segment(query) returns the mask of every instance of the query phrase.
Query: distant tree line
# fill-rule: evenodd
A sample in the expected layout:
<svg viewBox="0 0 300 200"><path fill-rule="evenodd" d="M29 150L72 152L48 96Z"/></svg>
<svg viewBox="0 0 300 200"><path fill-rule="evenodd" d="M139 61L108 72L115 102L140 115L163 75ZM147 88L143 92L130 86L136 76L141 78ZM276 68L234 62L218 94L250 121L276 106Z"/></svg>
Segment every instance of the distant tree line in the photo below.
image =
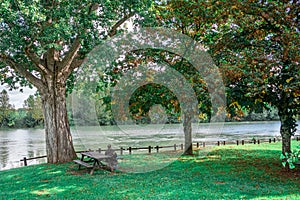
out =
<svg viewBox="0 0 300 200"><path fill-rule="evenodd" d="M0 128L26 128L43 127L44 123L44 119L42 109L40 96L38 94L32 95L31 95L24 101L23 108L15 109L14 105L10 104L9 97L9 96L6 90L2 90L0 94Z"/></svg>
<svg viewBox="0 0 300 200"><path fill-rule="evenodd" d="M68 114L71 125L85 126L86 125L111 125L115 124L111 108L111 99L106 96L105 92L99 92L96 96L90 95L88 88L83 88L77 97L69 100L67 103L72 110L70 108ZM151 105L148 101L150 93L153 98L159 99L160 90L149 92L149 94L142 93L138 89L132 96L129 103L131 118L138 124L147 124L166 123L170 124L175 123L181 123L180 106L176 97L168 91L163 93L165 96L169 94L170 104L155 104L156 100L157 99L151 100L155 103ZM255 109L249 110L245 106L241 106L237 101L228 105L226 119L227 122L238 121L275 121L279 120L278 111L276 108L270 105L266 105L262 107L257 106ZM202 123L209 122L208 113L203 112L199 116L199 122Z"/></svg>
<svg viewBox="0 0 300 200"><path fill-rule="evenodd" d="M31 95L25 100L22 108L15 109L14 105L11 104L7 90L2 90L0 94L0 128L27 128L44 127L44 118L42 108L41 99L38 93ZM99 102L96 102L96 107L92 107L85 105L91 101L86 98L87 94L83 94L86 97L78 100L80 103L76 104L76 100L70 101L67 102L69 108L73 106L73 110L69 109L68 115L71 126L76 125L80 126L89 125L111 125L115 124L110 108L105 104L106 99L102 98ZM276 108L271 106L267 106L268 109L262 108L258 108L251 112L236 103L234 103L228 106L236 111L233 113L227 112L226 121L258 121L279 120ZM162 121L155 119L155 115L163 115L167 119L163 122L170 123L181 123L179 116L180 109L177 109L171 106L162 106L157 110L156 105L152 108L148 108L148 112L139 112L141 108L132 106L131 111L133 119L135 119L137 123L143 124L150 123L159 123ZM200 122L207 122L207 119L204 114L203 116L199 116ZM93 112L96 112L97 120L93 119ZM158 117L161 119L161 116Z"/></svg>

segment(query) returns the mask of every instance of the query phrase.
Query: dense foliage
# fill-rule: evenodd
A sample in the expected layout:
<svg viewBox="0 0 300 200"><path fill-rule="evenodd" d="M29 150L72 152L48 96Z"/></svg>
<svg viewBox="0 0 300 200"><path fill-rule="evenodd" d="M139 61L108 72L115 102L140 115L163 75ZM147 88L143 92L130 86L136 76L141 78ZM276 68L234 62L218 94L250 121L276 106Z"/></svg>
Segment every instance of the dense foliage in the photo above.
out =
<svg viewBox="0 0 300 200"><path fill-rule="evenodd" d="M267 109L270 105L277 108L281 123L281 127L280 131L283 141L282 152L291 152L290 139L296 130L296 118L300 110L300 69L299 65L300 61L299 52L300 30L299 13L300 1L242 1L238 0L230 1L183 1L169 0L157 6L158 13L157 17L163 26L174 29L182 33L187 34L207 46L208 50L222 73L227 89L227 109L229 115L238 117L243 115L244 111L252 112Z"/></svg>

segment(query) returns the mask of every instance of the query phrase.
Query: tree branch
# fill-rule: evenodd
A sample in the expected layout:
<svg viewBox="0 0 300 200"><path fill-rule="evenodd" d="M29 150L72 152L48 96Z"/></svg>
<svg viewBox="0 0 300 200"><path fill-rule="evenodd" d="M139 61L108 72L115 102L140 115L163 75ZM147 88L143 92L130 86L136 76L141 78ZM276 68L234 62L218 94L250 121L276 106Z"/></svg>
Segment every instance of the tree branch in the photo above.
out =
<svg viewBox="0 0 300 200"><path fill-rule="evenodd" d="M87 58L83 59L78 59L74 58L72 62L68 67L63 69L60 73L59 75L60 77L58 78L62 78L65 82L66 81L68 77L72 72L74 70L82 65L82 64L86 59ZM77 57L79 57L78 55Z"/></svg>
<svg viewBox="0 0 300 200"><path fill-rule="evenodd" d="M60 63L59 66L59 73L64 74L69 74L69 70L73 70L77 67L71 66L74 60L78 55L78 52L81 46L81 42L80 35L78 34L71 46L69 50L66 55ZM98 9L99 5L98 3L94 3L90 5L88 11L88 15L89 15L94 11ZM84 29L83 33L86 33L87 29Z"/></svg>
<svg viewBox="0 0 300 200"><path fill-rule="evenodd" d="M12 58L6 55L2 54L0 54L0 61L1 61L6 64L18 73L23 76L31 83L36 87L39 89L42 89L43 87L42 80L36 77L31 73L26 70L26 69L22 67L22 65L17 64Z"/></svg>
<svg viewBox="0 0 300 200"><path fill-rule="evenodd" d="M115 24L108 33L109 36L111 37L115 35L117 30L117 28L118 28L127 20L131 17L135 15L131 13L132 14L128 14L126 15Z"/></svg>
<svg viewBox="0 0 300 200"><path fill-rule="evenodd" d="M59 66L59 74L60 78L66 79L72 71L80 66L84 61L84 59L75 59L79 57L78 52L81 47L81 42L80 35L78 35L72 44L69 51L68 51L66 55L60 63ZM113 26L111 29L107 34L111 37L115 35L118 28L127 20L134 15L132 14L127 14L115 24ZM89 8L88 14L90 14L100 6L97 4L92 4ZM86 31L88 30L84 30L84 34Z"/></svg>
<svg viewBox="0 0 300 200"><path fill-rule="evenodd" d="M79 50L81 46L80 40L79 36L77 36L72 45L71 46L71 47L67 54L63 59L60 64L60 70L64 70L62 71L69 70L64 68L70 68L70 66L74 59L77 55L77 53Z"/></svg>
<svg viewBox="0 0 300 200"><path fill-rule="evenodd" d="M255 7L248 7L242 4L240 4L239 9L245 13L246 14L253 16L259 16L267 23L268 27L268 29L273 31L276 32L282 33L283 32L279 29L281 28L276 27L272 21L270 19L276 20L271 16L269 15L271 14L266 12L262 9L265 8L260 6L253 8Z"/></svg>
<svg viewBox="0 0 300 200"><path fill-rule="evenodd" d="M55 73L56 70L55 67L56 62L60 61L59 60L59 51L52 47L47 50L46 57L46 64L47 68L50 72ZM58 40L57 43L59 42Z"/></svg>
<svg viewBox="0 0 300 200"><path fill-rule="evenodd" d="M24 50L25 52L25 53L29 59L33 62L40 71L45 74L49 74L50 72L44 65L40 63L40 60L36 54L30 52L28 45L27 48L26 46Z"/></svg>
<svg viewBox="0 0 300 200"><path fill-rule="evenodd" d="M84 63L87 58L83 58L85 59L77 59L79 60L74 59L70 67L71 71L72 71L77 68L79 67Z"/></svg>

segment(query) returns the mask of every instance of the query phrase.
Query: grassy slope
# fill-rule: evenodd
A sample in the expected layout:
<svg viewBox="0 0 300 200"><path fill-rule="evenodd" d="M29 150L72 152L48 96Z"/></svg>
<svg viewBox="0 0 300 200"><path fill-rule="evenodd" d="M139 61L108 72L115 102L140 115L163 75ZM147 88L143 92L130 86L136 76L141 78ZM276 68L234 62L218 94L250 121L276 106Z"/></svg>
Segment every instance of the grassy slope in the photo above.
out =
<svg viewBox="0 0 300 200"><path fill-rule="evenodd" d="M192 157L182 157L164 169L147 173L138 174L126 173L120 173L110 174L108 171L98 170L92 176L88 174L86 170L77 171L77 166L72 163L60 165L53 165L47 164L25 167L3 171L0 171L0 199L39 199L43 198L48 199L300 199L300 168L289 173L282 169L279 159L281 144L279 143L268 144L217 147L205 154ZM200 154L209 150L209 148L200 151Z"/></svg>

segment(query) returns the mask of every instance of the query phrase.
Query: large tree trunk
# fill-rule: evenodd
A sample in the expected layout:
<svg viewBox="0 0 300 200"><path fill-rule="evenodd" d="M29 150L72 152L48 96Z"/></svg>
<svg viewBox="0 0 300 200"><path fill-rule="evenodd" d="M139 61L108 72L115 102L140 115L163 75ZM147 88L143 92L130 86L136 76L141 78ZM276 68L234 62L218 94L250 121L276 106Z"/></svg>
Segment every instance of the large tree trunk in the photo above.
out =
<svg viewBox="0 0 300 200"><path fill-rule="evenodd" d="M185 150L184 154L187 155L191 155L193 154L192 143L192 119L190 114L185 114L184 119L183 125L185 138Z"/></svg>
<svg viewBox="0 0 300 200"><path fill-rule="evenodd" d="M290 115L287 108L279 108L279 115L281 123L280 132L282 139L282 152L285 156L285 153L290 153L291 151L291 137L293 133L292 130L291 125L293 121L293 117L291 116Z"/></svg>
<svg viewBox="0 0 300 200"><path fill-rule="evenodd" d="M39 91L42 99L45 122L46 143L46 147L48 163L62 163L70 161L76 157L76 154L73 146L71 133L67 116L66 101L66 90L65 86L56 82L51 80L47 80L48 84L42 91Z"/></svg>

